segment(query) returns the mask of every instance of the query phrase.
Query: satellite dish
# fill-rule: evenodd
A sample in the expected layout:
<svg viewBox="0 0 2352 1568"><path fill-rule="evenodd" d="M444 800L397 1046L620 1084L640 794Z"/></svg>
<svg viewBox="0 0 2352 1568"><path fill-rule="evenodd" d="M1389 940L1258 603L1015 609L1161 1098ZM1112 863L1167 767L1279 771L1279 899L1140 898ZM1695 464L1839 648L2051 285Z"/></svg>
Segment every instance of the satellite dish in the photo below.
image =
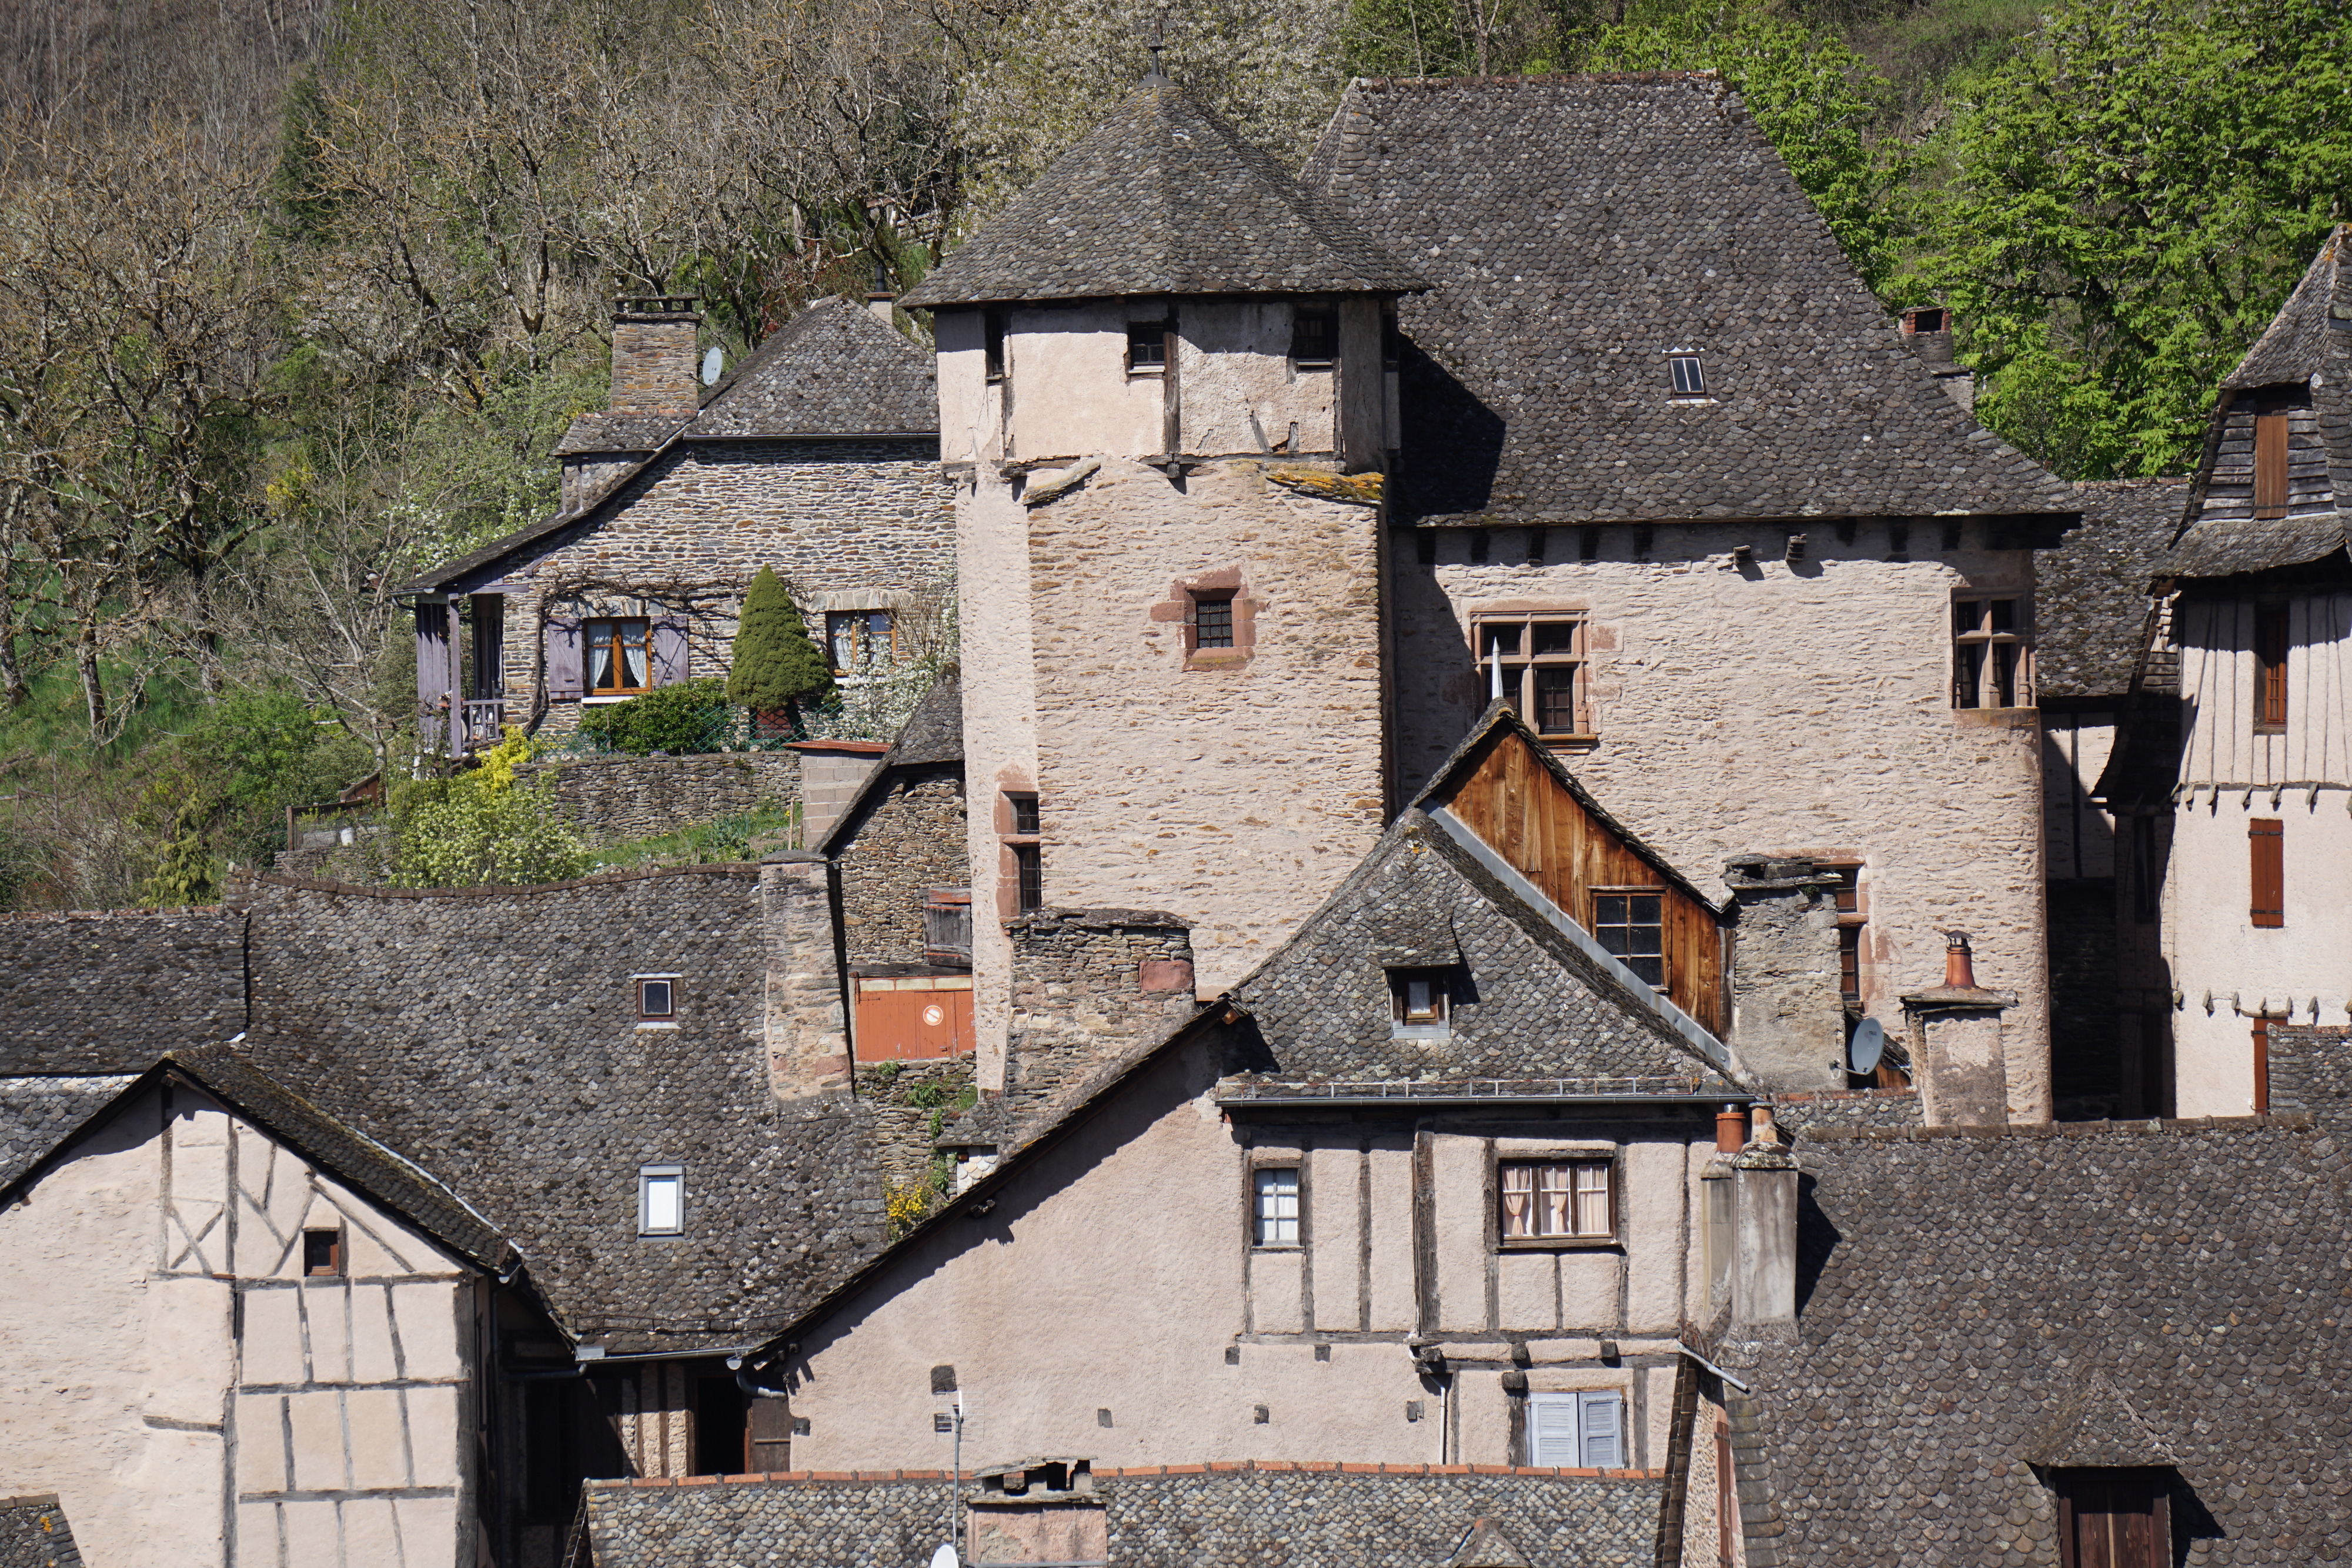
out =
<svg viewBox="0 0 2352 1568"><path fill-rule="evenodd" d="M930 1560L929 1568L959 1568L959 1561L956 1550L952 1544L944 1542L937 1548Z"/></svg>
<svg viewBox="0 0 2352 1568"><path fill-rule="evenodd" d="M724 353L720 347L714 345L704 355L699 377L704 385L714 384L722 372L724 364Z"/></svg>
<svg viewBox="0 0 2352 1568"><path fill-rule="evenodd" d="M1855 1028L1850 1040L1849 1055L1851 1071L1857 1074L1869 1074L1878 1064L1885 1051L1885 1036L1882 1024L1875 1018L1864 1018Z"/></svg>

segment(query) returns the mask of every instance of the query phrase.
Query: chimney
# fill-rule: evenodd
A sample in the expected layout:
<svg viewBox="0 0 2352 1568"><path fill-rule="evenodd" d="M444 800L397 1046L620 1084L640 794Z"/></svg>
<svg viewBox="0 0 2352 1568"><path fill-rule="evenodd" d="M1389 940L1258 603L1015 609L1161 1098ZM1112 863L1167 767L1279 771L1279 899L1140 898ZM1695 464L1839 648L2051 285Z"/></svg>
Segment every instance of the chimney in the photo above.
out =
<svg viewBox="0 0 2352 1568"><path fill-rule="evenodd" d="M1730 1338L1747 1341L1792 1341L1795 1332L1798 1169L1788 1149L1778 1142L1766 1105L1756 1106L1757 1136L1732 1161L1733 1249L1730 1287Z"/></svg>
<svg viewBox="0 0 2352 1568"><path fill-rule="evenodd" d="M2002 1015L2019 1000L2015 993L1987 988L1978 984L1967 933L1948 931L1944 985L1902 997L1908 1022L1913 1061L1917 1068L1923 1121L1931 1125L2001 1125L2009 1121L2008 1061Z"/></svg>
<svg viewBox="0 0 2352 1568"><path fill-rule="evenodd" d="M613 327L611 413L693 416L699 403L697 350L700 318L695 296L663 296L616 299Z"/></svg>
<svg viewBox="0 0 2352 1568"><path fill-rule="evenodd" d="M871 287L866 297L867 308L885 327L896 329L894 305L896 297L887 266L878 260L875 267Z"/></svg>
<svg viewBox="0 0 2352 1568"><path fill-rule="evenodd" d="M1727 861L1724 874L1738 910L1732 967L1733 1021L1728 1042L1738 1063L1767 1087L1783 1092L1840 1090L1846 1086L1845 1003L1842 989L1836 894L1843 877L1808 859L1748 855Z"/></svg>
<svg viewBox="0 0 2352 1568"><path fill-rule="evenodd" d="M1965 411L1972 412L1975 392L1974 371L1954 361L1953 313L1939 305L1906 309L1900 316L1900 329L1906 340L1930 371L1945 392Z"/></svg>
<svg viewBox="0 0 2352 1568"><path fill-rule="evenodd" d="M759 884L765 962L763 1021L772 1092L782 1103L850 1089L850 1048L834 936L829 863L820 852L785 850L768 857L760 867Z"/></svg>

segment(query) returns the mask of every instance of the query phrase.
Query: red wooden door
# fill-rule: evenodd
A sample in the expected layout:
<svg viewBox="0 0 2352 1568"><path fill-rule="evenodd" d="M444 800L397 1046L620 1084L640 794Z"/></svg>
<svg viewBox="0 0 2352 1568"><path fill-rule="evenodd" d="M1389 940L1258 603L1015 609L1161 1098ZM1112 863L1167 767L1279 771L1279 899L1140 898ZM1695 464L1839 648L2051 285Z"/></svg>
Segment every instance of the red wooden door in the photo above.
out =
<svg viewBox="0 0 2352 1568"><path fill-rule="evenodd" d="M913 989L903 980L859 980L854 1050L861 1062L947 1058L973 1049L971 989Z"/></svg>

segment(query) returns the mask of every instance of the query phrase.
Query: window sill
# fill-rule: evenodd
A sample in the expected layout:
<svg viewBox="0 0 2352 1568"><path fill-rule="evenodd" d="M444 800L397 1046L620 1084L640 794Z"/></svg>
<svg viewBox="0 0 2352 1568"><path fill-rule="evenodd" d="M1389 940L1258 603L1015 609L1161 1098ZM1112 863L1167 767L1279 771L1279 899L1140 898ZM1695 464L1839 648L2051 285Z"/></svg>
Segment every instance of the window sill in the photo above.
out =
<svg viewBox="0 0 2352 1568"><path fill-rule="evenodd" d="M677 1030L680 1026L677 1021L660 1021L642 1020L635 1025L635 1029L640 1031L657 1030Z"/></svg>
<svg viewBox="0 0 2352 1568"><path fill-rule="evenodd" d="M1254 1242L1251 1247L1251 1250L1255 1253L1299 1253L1305 1250L1304 1243L1259 1243Z"/></svg>
<svg viewBox="0 0 2352 1568"><path fill-rule="evenodd" d="M604 695L584 695L580 699L584 706L604 706L631 700L636 697L650 694L653 689L649 687L640 691Z"/></svg>
<svg viewBox="0 0 2352 1568"><path fill-rule="evenodd" d="M1668 407L1695 407L1718 404L1720 399L1711 395L1669 397L1667 401Z"/></svg>
<svg viewBox="0 0 2352 1568"><path fill-rule="evenodd" d="M1129 380L1149 379L1163 379L1165 375L1164 367L1129 367L1126 372Z"/></svg>
<svg viewBox="0 0 2352 1568"><path fill-rule="evenodd" d="M1497 1249L1503 1251L1622 1251L1625 1246L1618 1238L1613 1237L1549 1238L1524 1239L1504 1239L1496 1243Z"/></svg>
<svg viewBox="0 0 2352 1568"><path fill-rule="evenodd" d="M2252 727L2252 733L2256 736L2283 736L2287 732L2287 727L2284 724L2255 723Z"/></svg>
<svg viewBox="0 0 2352 1568"><path fill-rule="evenodd" d="M1253 656L1253 651L1246 648L1214 648L1206 650L1195 649L1186 653L1184 668L1189 671L1217 670L1235 670L1247 666Z"/></svg>

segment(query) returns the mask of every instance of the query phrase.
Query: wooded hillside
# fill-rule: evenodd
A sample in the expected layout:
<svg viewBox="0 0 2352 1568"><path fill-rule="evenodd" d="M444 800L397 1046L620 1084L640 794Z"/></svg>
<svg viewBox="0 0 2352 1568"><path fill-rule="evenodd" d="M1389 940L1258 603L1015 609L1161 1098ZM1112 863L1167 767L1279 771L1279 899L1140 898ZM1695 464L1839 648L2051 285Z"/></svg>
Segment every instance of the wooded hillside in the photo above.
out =
<svg viewBox="0 0 2352 1568"><path fill-rule="evenodd" d="M909 284L1097 118L1139 73L1158 6L1133 0L81 0L0 16L0 904L28 906L205 897L225 862L258 856L283 809L408 759L410 655L389 586L551 508L553 439L604 398L607 305L615 293L698 293L730 363L813 297ZM2275 308L2329 225L2352 214L2352 0L1931 0L1919 5L1659 0L1205 0L1166 16L1167 68L1256 139L1300 156L1350 75L1711 67L1736 84L1885 303L1953 305L1987 423L2069 477L2171 473L2188 465L2212 384Z"/></svg>

